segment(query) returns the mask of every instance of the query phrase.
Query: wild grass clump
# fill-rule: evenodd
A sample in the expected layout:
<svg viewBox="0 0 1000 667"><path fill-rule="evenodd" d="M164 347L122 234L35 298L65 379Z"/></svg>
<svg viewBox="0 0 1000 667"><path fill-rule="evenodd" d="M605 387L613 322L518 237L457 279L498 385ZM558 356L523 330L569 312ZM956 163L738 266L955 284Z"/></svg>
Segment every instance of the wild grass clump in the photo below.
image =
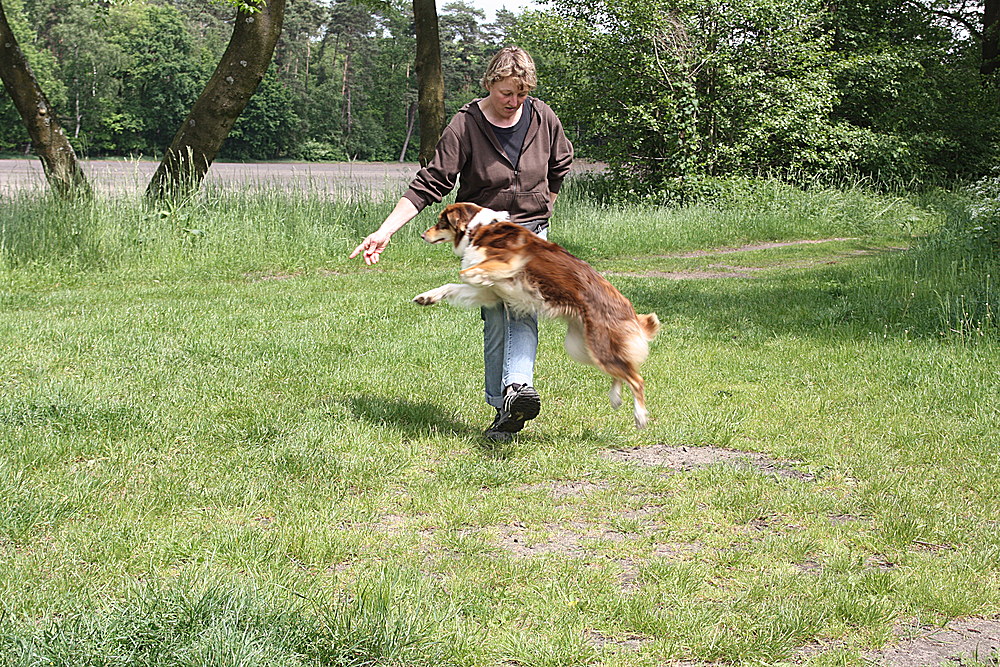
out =
<svg viewBox="0 0 1000 667"><path fill-rule="evenodd" d="M821 187L803 189L775 179L734 179L702 181L696 195L689 197L683 205L645 200L629 203L626 198L604 197L593 192L601 176L586 176L571 180L559 205L559 214L554 232L559 234L560 242L585 254L589 251L603 256L663 252L730 246L753 242L840 237L861 237L873 239L905 238L926 233L940 224L940 215L936 211L919 206L911 197L875 193L860 186L843 188ZM595 199L604 203L594 207Z"/></svg>
<svg viewBox="0 0 1000 667"><path fill-rule="evenodd" d="M968 207L972 239L980 243L985 247L994 252L1000 250L1000 176L992 176L984 178L969 186L968 191L970 202Z"/></svg>
<svg viewBox="0 0 1000 667"><path fill-rule="evenodd" d="M1000 187L988 181L982 181L970 188L956 192L929 192L920 197L920 205L940 220L940 224L914 240L906 252L890 253L866 265L864 269L850 279L856 286L856 302L859 306L850 316L867 327L897 333L953 338L970 342L996 337L998 323L997 302L1000 295L997 285L1000 268L997 231L1000 227Z"/></svg>
<svg viewBox="0 0 1000 667"><path fill-rule="evenodd" d="M33 665L112 667L277 667L309 664L361 667L380 664L423 666L454 665L462 643L454 635L452 611L436 602L415 576L376 570L353 589L326 602L276 585L262 588L217 576L185 576L157 582L132 584L122 599L88 606L43 618L19 618L9 610L0 621L0 667L25 667Z"/></svg>
<svg viewBox="0 0 1000 667"><path fill-rule="evenodd" d="M14 195L0 229L0 266L15 269L55 270L65 275L96 271L138 271L159 277L165 274L194 273L217 275L256 270L292 271L327 261L332 256L341 257L341 249L376 228L394 204L389 199L375 200L359 192L332 199L308 188L294 192L273 188L252 188L242 191L209 188L188 200L155 202L101 196L92 200L68 201L22 194Z"/></svg>

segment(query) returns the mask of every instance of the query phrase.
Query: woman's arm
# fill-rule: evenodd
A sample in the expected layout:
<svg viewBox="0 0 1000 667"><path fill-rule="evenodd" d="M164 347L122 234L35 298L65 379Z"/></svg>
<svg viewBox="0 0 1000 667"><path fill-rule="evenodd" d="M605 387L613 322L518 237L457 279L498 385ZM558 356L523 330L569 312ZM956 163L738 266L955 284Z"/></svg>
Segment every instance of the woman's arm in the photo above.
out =
<svg viewBox="0 0 1000 667"><path fill-rule="evenodd" d="M419 213L416 207L409 199L402 197L380 227L366 238L351 254L348 258L352 259L362 253L366 264L370 265L378 262L380 254L385 251L391 237Z"/></svg>

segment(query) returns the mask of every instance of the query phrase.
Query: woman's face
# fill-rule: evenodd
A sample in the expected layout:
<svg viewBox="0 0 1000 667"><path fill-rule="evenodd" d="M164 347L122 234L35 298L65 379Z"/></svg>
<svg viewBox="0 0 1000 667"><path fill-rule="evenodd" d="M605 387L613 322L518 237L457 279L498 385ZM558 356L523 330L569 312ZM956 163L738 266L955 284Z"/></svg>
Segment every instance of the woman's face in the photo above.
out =
<svg viewBox="0 0 1000 667"><path fill-rule="evenodd" d="M512 119L520 109L530 90L522 88L520 81L512 77L507 77L496 82L488 88L488 102L495 114L500 117L506 119Z"/></svg>

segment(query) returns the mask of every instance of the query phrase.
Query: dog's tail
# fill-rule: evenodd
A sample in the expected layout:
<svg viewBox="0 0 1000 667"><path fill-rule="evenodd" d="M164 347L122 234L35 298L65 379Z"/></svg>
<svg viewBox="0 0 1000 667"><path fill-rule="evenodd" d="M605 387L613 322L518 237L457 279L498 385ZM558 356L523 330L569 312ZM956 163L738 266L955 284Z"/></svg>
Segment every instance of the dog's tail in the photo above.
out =
<svg viewBox="0 0 1000 667"><path fill-rule="evenodd" d="M654 312L649 314L641 314L637 315L643 335L649 341L653 340L660 328L660 322L657 315Z"/></svg>

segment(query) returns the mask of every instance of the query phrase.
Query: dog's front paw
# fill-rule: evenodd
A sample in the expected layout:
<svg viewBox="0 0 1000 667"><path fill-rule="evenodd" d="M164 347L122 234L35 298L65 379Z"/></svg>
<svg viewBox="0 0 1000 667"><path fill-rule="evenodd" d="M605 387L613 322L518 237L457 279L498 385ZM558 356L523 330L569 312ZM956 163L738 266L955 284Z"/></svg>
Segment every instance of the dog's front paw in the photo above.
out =
<svg viewBox="0 0 1000 667"><path fill-rule="evenodd" d="M609 394L610 403L613 408L616 409L620 408L623 403L622 398L622 383L616 379L612 385Z"/></svg>
<svg viewBox="0 0 1000 667"><path fill-rule="evenodd" d="M420 294L413 298L413 302L423 306L433 305L439 302L442 297L439 289L434 289Z"/></svg>

